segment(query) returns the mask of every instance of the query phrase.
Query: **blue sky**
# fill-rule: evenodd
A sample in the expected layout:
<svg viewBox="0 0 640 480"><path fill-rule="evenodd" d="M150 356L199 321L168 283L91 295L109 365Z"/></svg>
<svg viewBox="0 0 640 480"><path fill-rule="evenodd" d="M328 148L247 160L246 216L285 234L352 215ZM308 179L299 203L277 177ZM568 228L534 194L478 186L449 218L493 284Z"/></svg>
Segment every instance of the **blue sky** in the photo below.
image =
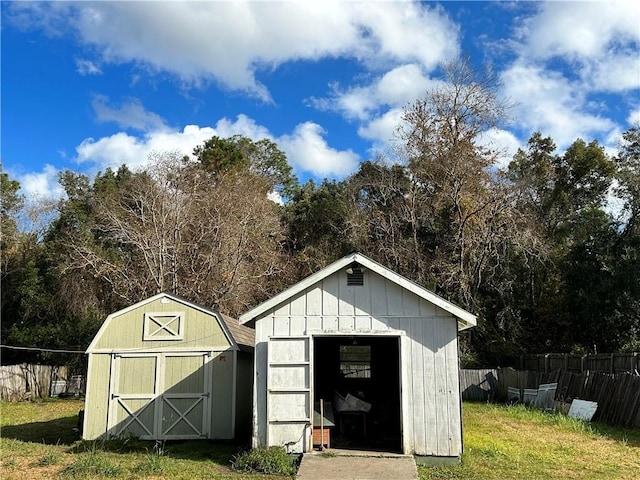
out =
<svg viewBox="0 0 640 480"><path fill-rule="evenodd" d="M1 59L1 152L3 169L20 182L29 198L61 195L57 173L67 168L89 174L125 163L133 167L145 166L150 151L180 150L186 154L211 136L241 134L257 139L268 137L279 144L300 179L343 178L357 170L358 163L390 149L404 106L438 83L438 64L467 53L474 64L492 63L502 82L501 96L513 104L510 123L483 135L483 142L505 150L503 162L537 130L552 137L561 150L577 138L596 139L613 153L621 133L640 120L640 1L610 2L349 2L75 2L2 2Z"/></svg>

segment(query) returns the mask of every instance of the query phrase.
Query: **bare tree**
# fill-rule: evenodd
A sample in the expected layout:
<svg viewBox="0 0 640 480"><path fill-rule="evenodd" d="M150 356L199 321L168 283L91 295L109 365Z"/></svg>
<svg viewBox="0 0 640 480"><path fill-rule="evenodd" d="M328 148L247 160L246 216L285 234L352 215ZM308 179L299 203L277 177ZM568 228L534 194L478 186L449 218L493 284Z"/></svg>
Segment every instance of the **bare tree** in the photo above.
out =
<svg viewBox="0 0 640 480"><path fill-rule="evenodd" d="M71 238L72 260L67 269L89 271L107 283L114 294L129 302L163 291L170 291L206 305L219 307L229 314L238 314L249 305L263 299L277 287L277 282L267 281L286 265L281 248L282 228L277 205L266 197L272 186L264 178L245 172L212 175L192 165L184 165L182 157L176 153L161 153L154 158L154 166L135 174L116 190L96 198L94 235L97 241L88 242L77 236Z"/></svg>
<svg viewBox="0 0 640 480"><path fill-rule="evenodd" d="M410 175L421 191L420 202L436 224L435 233L439 238L430 246L433 257L431 264L440 285L450 292L454 292L465 305L472 305L474 290L479 283L492 240L487 241L487 235L497 233L509 204L501 191L496 188L496 176L492 169L499 153L479 144L479 136L484 132L499 125L506 117L508 105L498 97L499 81L493 73L474 70L467 59L459 59L443 66L445 82L405 109L402 126L399 131L405 147Z"/></svg>

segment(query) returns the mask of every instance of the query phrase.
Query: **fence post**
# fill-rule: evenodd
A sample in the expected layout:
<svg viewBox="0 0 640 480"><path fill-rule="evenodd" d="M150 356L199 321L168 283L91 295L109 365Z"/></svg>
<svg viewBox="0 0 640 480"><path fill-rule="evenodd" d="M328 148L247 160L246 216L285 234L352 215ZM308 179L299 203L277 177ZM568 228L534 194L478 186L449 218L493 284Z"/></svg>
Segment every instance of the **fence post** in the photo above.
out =
<svg viewBox="0 0 640 480"><path fill-rule="evenodd" d="M612 353L610 356L610 372L611 374L615 374L616 373L615 368L615 354Z"/></svg>
<svg viewBox="0 0 640 480"><path fill-rule="evenodd" d="M520 355L520 368L518 369L523 370L524 368L524 355Z"/></svg>
<svg viewBox="0 0 640 480"><path fill-rule="evenodd" d="M583 355L581 359L581 373L584 373L587 369L587 356L585 355Z"/></svg>
<svg viewBox="0 0 640 480"><path fill-rule="evenodd" d="M549 355L548 353L544 355L544 373L548 373L550 368L550 353Z"/></svg>

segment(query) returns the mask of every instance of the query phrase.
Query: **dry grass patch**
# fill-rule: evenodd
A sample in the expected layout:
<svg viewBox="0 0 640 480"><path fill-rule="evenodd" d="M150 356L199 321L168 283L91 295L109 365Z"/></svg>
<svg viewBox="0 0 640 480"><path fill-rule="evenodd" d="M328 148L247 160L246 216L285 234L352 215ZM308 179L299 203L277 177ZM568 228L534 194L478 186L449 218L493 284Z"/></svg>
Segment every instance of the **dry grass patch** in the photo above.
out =
<svg viewBox="0 0 640 480"><path fill-rule="evenodd" d="M460 466L443 468L418 467L421 479L577 479L613 479L628 480L640 478L640 431L619 429L598 424L591 424L556 414L551 414L519 406L506 406L465 403L463 409L465 452Z"/></svg>

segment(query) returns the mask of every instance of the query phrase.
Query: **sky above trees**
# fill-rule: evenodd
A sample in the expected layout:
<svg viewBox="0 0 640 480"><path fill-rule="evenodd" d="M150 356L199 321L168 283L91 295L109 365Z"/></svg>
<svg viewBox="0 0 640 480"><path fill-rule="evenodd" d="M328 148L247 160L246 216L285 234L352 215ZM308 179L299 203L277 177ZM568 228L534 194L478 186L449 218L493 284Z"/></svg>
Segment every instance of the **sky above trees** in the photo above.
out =
<svg viewBox="0 0 640 480"><path fill-rule="evenodd" d="M500 95L511 104L510 119L482 135L483 141L504 148L503 165L537 131L552 138L562 151L578 138L597 141L612 153L623 132L640 119L640 3L631 0L614 2L446 2L442 3L350 2L287 3L283 2L132 2L62 3L2 2L2 168L18 181L28 197L63 194L57 180L58 172L67 169L91 174L124 164L134 168L146 165L151 152L179 150L186 154L213 136L243 135L255 140L269 138L283 150L299 179L343 178L357 171L360 163L392 149L404 107L443 80L439 63L467 53L474 64L492 65L502 84Z"/></svg>

